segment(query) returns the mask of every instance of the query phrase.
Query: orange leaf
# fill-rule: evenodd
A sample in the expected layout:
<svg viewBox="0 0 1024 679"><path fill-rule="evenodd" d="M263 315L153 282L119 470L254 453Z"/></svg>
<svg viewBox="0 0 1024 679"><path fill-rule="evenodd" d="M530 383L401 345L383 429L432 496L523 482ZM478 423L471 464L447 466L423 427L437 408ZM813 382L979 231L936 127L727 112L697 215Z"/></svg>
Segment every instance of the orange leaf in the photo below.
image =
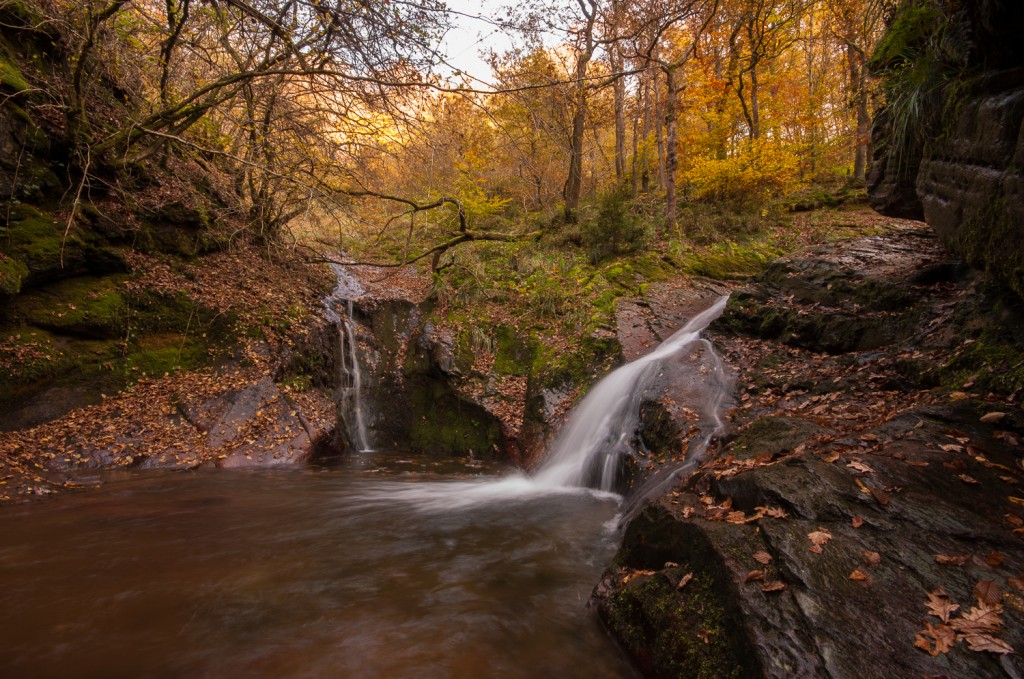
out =
<svg viewBox="0 0 1024 679"><path fill-rule="evenodd" d="M819 527L819 530L809 533L808 537L814 545L825 545L834 537L825 529Z"/></svg>
<svg viewBox="0 0 1024 679"><path fill-rule="evenodd" d="M940 587L928 594L928 600L926 604L929 610L929 614L939 618L943 623L947 623L951 614L960 608L959 605L955 604L950 601L948 596Z"/></svg>
<svg viewBox="0 0 1024 679"><path fill-rule="evenodd" d="M1002 590L991 580L983 580L978 582L973 591L973 594L980 604L985 604L991 606L998 605L1002 599Z"/></svg>
<svg viewBox="0 0 1024 679"><path fill-rule="evenodd" d="M758 551L753 554L754 560L763 565L768 565L772 560L772 555L765 551Z"/></svg>
<svg viewBox="0 0 1024 679"><path fill-rule="evenodd" d="M919 632L915 639L915 647L919 648L934 656L941 654L947 653L955 646L956 636L954 630L950 627L946 625L933 626L931 623L926 623L926 629Z"/></svg>
<svg viewBox="0 0 1024 679"><path fill-rule="evenodd" d="M969 634L961 636L962 640L966 641L970 650L978 652L983 651L1001 654L1008 654L1015 653L1014 649L1007 643L1002 640L986 634Z"/></svg>
<svg viewBox="0 0 1024 679"><path fill-rule="evenodd" d="M868 550L864 550L862 553L863 561L869 566L875 566L879 565L881 561L880 553Z"/></svg>

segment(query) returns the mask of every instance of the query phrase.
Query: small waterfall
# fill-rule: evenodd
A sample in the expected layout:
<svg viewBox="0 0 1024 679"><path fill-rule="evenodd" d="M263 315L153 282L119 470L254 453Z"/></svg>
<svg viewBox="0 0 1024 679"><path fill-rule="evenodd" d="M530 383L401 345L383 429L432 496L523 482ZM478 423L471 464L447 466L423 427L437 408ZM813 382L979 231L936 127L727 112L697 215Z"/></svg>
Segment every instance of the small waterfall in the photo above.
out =
<svg viewBox="0 0 1024 679"><path fill-rule="evenodd" d="M362 394L362 368L358 359L358 345L353 317L353 299L365 293L360 283L340 265L332 264L337 280L336 287L329 297L324 300L327 318L335 324L338 338L337 353L338 383L337 400L340 412L353 446L360 452L367 452L372 450L365 418ZM340 306L344 306L344 313L341 312Z"/></svg>
<svg viewBox="0 0 1024 679"><path fill-rule="evenodd" d="M687 347L702 344L711 362L710 370L717 373L717 384L707 392L707 403L699 404L705 423L701 435L691 443L688 465L700 458L710 439L723 428L720 412L725 393L721 360L700 333L722 313L728 298L724 295L705 311L695 317L652 352L617 369L598 382L574 411L556 439L551 454L537 472L535 478L541 484L553 486L591 486L607 492L614 489L616 471L621 457L629 451L630 442L638 426L640 406L646 387L662 363Z"/></svg>

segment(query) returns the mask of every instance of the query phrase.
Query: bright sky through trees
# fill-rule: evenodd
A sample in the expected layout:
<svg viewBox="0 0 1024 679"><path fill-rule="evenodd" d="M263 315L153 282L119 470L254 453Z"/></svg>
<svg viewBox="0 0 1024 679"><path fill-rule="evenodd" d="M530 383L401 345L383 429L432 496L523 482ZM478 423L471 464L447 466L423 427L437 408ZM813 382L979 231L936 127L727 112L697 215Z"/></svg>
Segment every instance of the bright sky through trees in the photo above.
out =
<svg viewBox="0 0 1024 679"><path fill-rule="evenodd" d="M452 13L451 18L454 28L447 33L441 47L443 53L447 54L447 62L454 68L468 74L475 79L489 83L493 80L490 67L480 55L485 48L500 53L512 48L512 42L508 34L485 17L500 9L499 3L492 0L448 0L447 4Z"/></svg>

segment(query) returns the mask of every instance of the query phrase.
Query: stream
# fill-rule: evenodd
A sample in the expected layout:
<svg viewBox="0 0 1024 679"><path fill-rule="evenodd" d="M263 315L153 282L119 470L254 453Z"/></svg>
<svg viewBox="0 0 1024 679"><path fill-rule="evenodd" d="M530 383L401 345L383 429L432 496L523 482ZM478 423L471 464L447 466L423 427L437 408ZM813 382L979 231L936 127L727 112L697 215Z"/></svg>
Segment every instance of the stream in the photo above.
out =
<svg viewBox="0 0 1024 679"><path fill-rule="evenodd" d="M310 677L567 677L635 677L627 661L585 607L591 590L616 550L622 512L631 510L616 493L615 472L636 430L641 399L656 374L672 362L683 365L703 387L693 405L701 414L701 425L682 470L695 463L722 424L720 412L728 388L717 353L699 335L727 303L722 296L651 353L615 370L594 386L563 427L547 459L533 475L449 459L415 459L403 453L374 451L367 435L352 302L359 289L338 268L339 284L325 306L338 331L339 399L354 451L335 467L253 471L204 469L196 472L108 472L100 489L0 511L0 640L0 676L45 678ZM664 469L657 486L672 482L676 470ZM701 347L704 362L694 360L692 350Z"/></svg>
<svg viewBox="0 0 1024 679"><path fill-rule="evenodd" d="M367 454L355 456L343 468L261 471L212 470L194 473L150 472L125 475L95 490L0 512L0 639L0 676L45 678L196 677L631 677L629 665L584 606L590 591L615 549L616 497L591 490L541 490L523 477L465 476L478 469L434 469L441 463Z"/></svg>

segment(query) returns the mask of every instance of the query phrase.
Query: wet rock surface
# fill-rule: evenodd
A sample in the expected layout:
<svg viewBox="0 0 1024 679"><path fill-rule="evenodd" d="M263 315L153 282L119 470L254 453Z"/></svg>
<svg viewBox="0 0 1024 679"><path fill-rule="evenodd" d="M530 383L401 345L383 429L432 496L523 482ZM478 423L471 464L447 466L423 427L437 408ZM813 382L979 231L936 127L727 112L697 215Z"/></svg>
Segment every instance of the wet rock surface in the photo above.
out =
<svg viewBox="0 0 1024 679"><path fill-rule="evenodd" d="M641 510L626 527L622 547L595 590L591 601L608 627L648 675L663 677L772 677L1024 677L1024 662L1008 649L1024 650L1024 524L1023 417L1013 385L994 386L987 375L953 370L962 354L986 340L976 333L1019 320L1001 305L923 230L904 229L783 259L735 297L709 334L737 375L738 406L730 413L729 432L695 473Z"/></svg>

